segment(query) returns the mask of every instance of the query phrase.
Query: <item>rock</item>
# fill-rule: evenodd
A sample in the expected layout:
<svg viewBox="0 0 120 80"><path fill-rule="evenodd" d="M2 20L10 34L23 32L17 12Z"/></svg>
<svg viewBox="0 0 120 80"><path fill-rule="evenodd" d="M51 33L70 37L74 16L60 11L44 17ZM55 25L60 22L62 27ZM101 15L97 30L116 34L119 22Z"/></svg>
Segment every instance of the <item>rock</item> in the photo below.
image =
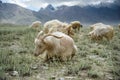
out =
<svg viewBox="0 0 120 80"><path fill-rule="evenodd" d="M55 80L56 78L56 76L53 76L49 79L51 80Z"/></svg>
<svg viewBox="0 0 120 80"><path fill-rule="evenodd" d="M57 80L66 80L62 77Z"/></svg>
<svg viewBox="0 0 120 80"><path fill-rule="evenodd" d="M39 68L38 67L37 65L33 65L32 67L31 65L31 69L35 70Z"/></svg>
<svg viewBox="0 0 120 80"><path fill-rule="evenodd" d="M45 66L41 66L44 70L48 70L49 68Z"/></svg>
<svg viewBox="0 0 120 80"><path fill-rule="evenodd" d="M18 76L19 75L17 71L13 71L9 73L11 74L9 75L14 76Z"/></svg>
<svg viewBox="0 0 120 80"><path fill-rule="evenodd" d="M94 60L104 61L105 59L97 55L89 55L91 56L87 56L91 59L96 59Z"/></svg>
<svg viewBox="0 0 120 80"><path fill-rule="evenodd" d="M109 80L113 80L113 79L112 75L108 74L106 74L106 76Z"/></svg>
<svg viewBox="0 0 120 80"><path fill-rule="evenodd" d="M69 80L74 79L76 78L71 76L66 76L65 79Z"/></svg>

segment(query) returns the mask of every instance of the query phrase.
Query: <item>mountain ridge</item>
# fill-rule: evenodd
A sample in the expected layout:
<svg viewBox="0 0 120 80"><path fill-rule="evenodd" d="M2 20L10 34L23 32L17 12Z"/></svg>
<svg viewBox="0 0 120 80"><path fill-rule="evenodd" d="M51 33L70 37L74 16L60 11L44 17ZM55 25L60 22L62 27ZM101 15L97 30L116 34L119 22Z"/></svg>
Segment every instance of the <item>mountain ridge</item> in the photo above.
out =
<svg viewBox="0 0 120 80"><path fill-rule="evenodd" d="M74 6L64 6L66 5L55 7L57 8L53 7L50 3L46 8L42 8L37 12L38 11L33 11L22 7L15 4L5 3L0 3L0 23L5 23L22 24L30 24L34 21L39 20L44 23L45 22L49 20L56 19L66 22L70 22L76 20L77 20L84 24L90 24L98 22L108 23L112 24L116 24L120 23L120 6L116 5L110 5L110 7L103 6L101 7L90 6L89 4L89 6L81 7L76 5Z"/></svg>

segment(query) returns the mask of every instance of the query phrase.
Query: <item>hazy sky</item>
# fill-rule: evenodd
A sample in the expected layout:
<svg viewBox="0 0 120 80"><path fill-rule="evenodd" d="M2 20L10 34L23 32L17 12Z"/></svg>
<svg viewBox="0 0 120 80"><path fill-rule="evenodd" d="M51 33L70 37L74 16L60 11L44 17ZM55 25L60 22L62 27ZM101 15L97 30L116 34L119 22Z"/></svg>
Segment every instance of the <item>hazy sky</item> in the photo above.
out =
<svg viewBox="0 0 120 80"><path fill-rule="evenodd" d="M102 3L100 2L105 3L112 3L116 0L1 0L4 2L10 3L14 3L26 8L33 9L31 10L36 10L36 11L40 9L42 6L44 8L45 7L49 4L51 4L56 7L56 6L65 5L70 6L77 5L81 6L92 5L96 5ZM120 0L117 0L119 1L120 1Z"/></svg>

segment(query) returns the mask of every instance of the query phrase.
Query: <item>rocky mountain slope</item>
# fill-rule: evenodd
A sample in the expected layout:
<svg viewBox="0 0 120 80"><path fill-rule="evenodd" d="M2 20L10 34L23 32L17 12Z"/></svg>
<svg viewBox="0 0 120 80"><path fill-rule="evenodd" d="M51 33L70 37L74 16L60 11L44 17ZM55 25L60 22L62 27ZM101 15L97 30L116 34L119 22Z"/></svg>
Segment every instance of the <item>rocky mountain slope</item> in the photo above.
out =
<svg viewBox="0 0 120 80"><path fill-rule="evenodd" d="M118 5L112 4L114 5L102 6L105 4L101 4L101 6L87 6L83 7L77 6L65 6L65 5L57 7L53 7L51 4L49 5L45 8L41 8L38 12L27 9L24 8L15 4L5 3L0 2L0 23L5 23L22 24L32 24L30 23L36 20L39 20L44 23L45 22L52 19L58 19L62 21L69 22L76 20L78 20L82 23L85 24L89 24L99 22L107 23L112 24L116 24L120 23L120 6Z"/></svg>

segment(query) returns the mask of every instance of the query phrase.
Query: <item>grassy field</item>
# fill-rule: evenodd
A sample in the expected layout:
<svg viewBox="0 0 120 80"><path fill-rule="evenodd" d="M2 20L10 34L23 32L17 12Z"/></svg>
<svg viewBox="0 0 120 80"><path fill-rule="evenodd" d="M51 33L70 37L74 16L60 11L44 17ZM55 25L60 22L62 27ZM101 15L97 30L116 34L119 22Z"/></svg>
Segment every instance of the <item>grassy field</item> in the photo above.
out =
<svg viewBox="0 0 120 80"><path fill-rule="evenodd" d="M81 29L81 33L79 35L75 35L74 41L78 48L78 53L71 61L63 62L55 61L47 63L43 63L41 58L39 57L35 57L33 56L34 48L34 40L38 32L38 31L30 29L26 26L22 26L6 24L1 24L0 27L0 80L120 80L120 57L120 30L116 27L114 27L115 31L115 35L112 41L110 42L106 41L106 39L98 43L94 42L96 41L92 41L85 35L90 31L88 26Z"/></svg>

